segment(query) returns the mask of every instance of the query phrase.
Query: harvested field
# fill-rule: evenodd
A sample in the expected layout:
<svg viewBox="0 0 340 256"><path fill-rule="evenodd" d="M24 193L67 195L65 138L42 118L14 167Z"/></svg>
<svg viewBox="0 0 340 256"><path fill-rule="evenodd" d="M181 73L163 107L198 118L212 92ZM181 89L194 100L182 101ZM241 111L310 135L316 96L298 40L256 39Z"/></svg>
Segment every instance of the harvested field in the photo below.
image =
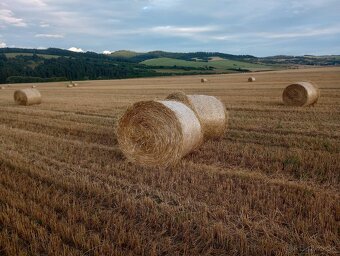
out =
<svg viewBox="0 0 340 256"><path fill-rule="evenodd" d="M257 83L247 83L248 74L222 75L209 76L209 83L201 84L198 76L172 77L107 81L84 81L71 90L65 87L65 83L38 84L45 101L41 105L17 106L13 101L14 90L30 87L34 84L12 85L0 93L0 255L337 255L340 247L339 234L340 206L340 68L312 69L256 73ZM197 150L183 158L178 166L167 170L139 167L127 162L118 147L115 131L118 120L129 106L136 101L162 99L172 92L180 90L188 94L205 94L220 97L229 112L228 130L220 140L208 140ZM282 104L282 91L290 84L305 80L314 81L321 90L321 97L315 107L289 107Z"/></svg>

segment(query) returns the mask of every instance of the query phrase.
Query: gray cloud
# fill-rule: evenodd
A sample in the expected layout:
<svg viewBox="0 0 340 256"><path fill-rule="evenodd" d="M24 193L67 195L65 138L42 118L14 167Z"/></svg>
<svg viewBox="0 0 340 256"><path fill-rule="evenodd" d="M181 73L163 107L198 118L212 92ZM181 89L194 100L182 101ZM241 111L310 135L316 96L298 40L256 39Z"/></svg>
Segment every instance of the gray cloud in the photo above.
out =
<svg viewBox="0 0 340 256"><path fill-rule="evenodd" d="M3 24L3 25L7 25L19 27L26 27L27 25L22 18L17 18L11 10L7 9L1 9L0 12L0 22L4 23Z"/></svg>
<svg viewBox="0 0 340 256"><path fill-rule="evenodd" d="M186 0L105 0L92 1L70 0L2 0L0 7L0 25L4 39L9 45L26 46L29 41L32 47L54 47L67 48L74 45L86 50L92 49L96 51L125 49L138 50L152 50L156 49L176 51L220 51L234 53L246 53L258 55L269 55L285 52L295 54L303 54L311 52L322 52L337 53L339 46L340 8L340 2L336 0L245 0L241 1L227 0L212 0L208 1ZM313 41L306 41L310 37Z"/></svg>
<svg viewBox="0 0 340 256"><path fill-rule="evenodd" d="M35 37L42 38L64 38L64 36L59 34L36 34Z"/></svg>

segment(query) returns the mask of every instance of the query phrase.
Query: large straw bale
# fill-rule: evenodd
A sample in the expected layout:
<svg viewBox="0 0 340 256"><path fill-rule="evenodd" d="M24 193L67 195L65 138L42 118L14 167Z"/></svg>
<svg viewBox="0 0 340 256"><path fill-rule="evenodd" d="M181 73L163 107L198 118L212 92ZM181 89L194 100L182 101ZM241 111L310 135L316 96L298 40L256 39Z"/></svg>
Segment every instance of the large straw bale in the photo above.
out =
<svg viewBox="0 0 340 256"><path fill-rule="evenodd" d="M255 82L256 80L256 78L254 77L249 77L248 80L248 82Z"/></svg>
<svg viewBox="0 0 340 256"><path fill-rule="evenodd" d="M209 79L203 78L201 79L201 83L205 83L209 81L207 80Z"/></svg>
<svg viewBox="0 0 340 256"><path fill-rule="evenodd" d="M200 123L193 111L183 103L172 101L142 101L135 104L127 110L120 120L118 125L117 136L120 147L125 156L131 161L142 166L167 167L176 164L181 158L201 145L203 136Z"/></svg>
<svg viewBox="0 0 340 256"><path fill-rule="evenodd" d="M313 105L317 103L319 96L320 98L320 93L318 87L314 84L310 82L300 82L289 85L283 92L283 101L285 105L292 106L304 106Z"/></svg>
<svg viewBox="0 0 340 256"><path fill-rule="evenodd" d="M75 85L72 84L69 84L68 83L67 88L71 88Z"/></svg>
<svg viewBox="0 0 340 256"><path fill-rule="evenodd" d="M200 121L203 131L205 139L216 138L220 138L224 134L227 127L228 118L228 114L223 103L218 99L216 97L204 95L187 95L182 92L176 92L169 95L166 99L169 100L173 100L184 103L194 111Z"/></svg>
<svg viewBox="0 0 340 256"><path fill-rule="evenodd" d="M3 86L0 87L1 91L2 90L6 88Z"/></svg>
<svg viewBox="0 0 340 256"><path fill-rule="evenodd" d="M24 89L18 90L14 92L14 99L17 104L22 105L28 105L39 104L42 102L42 98L40 93L37 89L33 89L29 88L30 89Z"/></svg>

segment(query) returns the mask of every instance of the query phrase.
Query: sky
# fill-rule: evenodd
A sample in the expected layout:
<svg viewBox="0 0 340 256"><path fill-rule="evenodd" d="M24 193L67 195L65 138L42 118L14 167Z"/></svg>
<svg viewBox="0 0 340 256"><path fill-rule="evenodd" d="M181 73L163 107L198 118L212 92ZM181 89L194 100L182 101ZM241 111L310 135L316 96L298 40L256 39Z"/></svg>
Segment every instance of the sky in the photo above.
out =
<svg viewBox="0 0 340 256"><path fill-rule="evenodd" d="M288 55L298 55L311 54L315 55L340 54L340 0L196 0L39 0L0 0L0 47L46 48L53 47L78 51L110 52L123 49L144 52L154 50L160 50L176 52L194 52L198 51L219 52L234 54L249 54L257 56Z"/></svg>

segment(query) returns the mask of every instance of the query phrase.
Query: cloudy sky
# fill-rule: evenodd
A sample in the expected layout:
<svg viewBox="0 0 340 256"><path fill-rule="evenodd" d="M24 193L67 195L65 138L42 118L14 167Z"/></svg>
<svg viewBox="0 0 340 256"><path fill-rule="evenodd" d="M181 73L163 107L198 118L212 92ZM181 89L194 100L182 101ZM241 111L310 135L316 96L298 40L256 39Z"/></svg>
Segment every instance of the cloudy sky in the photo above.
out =
<svg viewBox="0 0 340 256"><path fill-rule="evenodd" d="M94 1L78 0L0 0L0 47L19 47L40 48L55 47L67 49L101 52L125 49L138 51L161 50L182 52L195 51L217 51L235 54L249 54L261 56L284 54L298 55L307 54L340 54L340 0L185 0L98 0Z"/></svg>

